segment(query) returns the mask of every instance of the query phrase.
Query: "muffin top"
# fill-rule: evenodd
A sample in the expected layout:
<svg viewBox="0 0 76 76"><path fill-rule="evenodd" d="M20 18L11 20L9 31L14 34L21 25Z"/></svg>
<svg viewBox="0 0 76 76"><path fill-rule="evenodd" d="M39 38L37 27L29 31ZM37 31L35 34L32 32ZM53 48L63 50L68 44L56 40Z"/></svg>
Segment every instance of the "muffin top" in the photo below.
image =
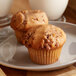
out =
<svg viewBox="0 0 76 76"><path fill-rule="evenodd" d="M30 28L34 26L45 24L48 24L48 19L45 13L46 12L44 12L40 10L23 10L19 12L18 12L12 17L11 22L11 27L15 30L25 31Z"/></svg>
<svg viewBox="0 0 76 76"><path fill-rule="evenodd" d="M51 24L47 25L43 25L45 26L41 25L34 28L29 29L24 35L23 33L23 43L24 43L26 47L30 48L39 49L44 49L48 50L57 48L63 46L63 45L66 40L66 36L63 30L60 28L53 25L49 25Z"/></svg>

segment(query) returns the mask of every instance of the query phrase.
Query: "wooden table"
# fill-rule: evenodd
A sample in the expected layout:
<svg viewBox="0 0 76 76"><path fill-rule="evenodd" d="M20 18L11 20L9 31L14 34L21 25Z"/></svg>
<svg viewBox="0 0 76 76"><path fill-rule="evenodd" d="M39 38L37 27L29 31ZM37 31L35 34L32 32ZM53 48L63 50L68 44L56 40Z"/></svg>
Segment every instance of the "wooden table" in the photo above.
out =
<svg viewBox="0 0 76 76"><path fill-rule="evenodd" d="M4 71L7 76L76 76L76 64L74 64L69 67L68 67L64 69L58 70L57 71L49 71L49 72L34 72L34 71L26 71L26 70L23 71L23 70L17 70L17 69L8 68L0 65L1 68L2 68L3 71ZM11 13L13 13L13 14L22 9L30 9L29 5L28 0L14 0L14 2L11 10ZM76 11L74 10L72 8L68 6L67 10L65 12L64 14L67 19L68 22L75 23L76 24ZM24 1L23 3L22 1ZM25 4L25 6L23 4ZM17 1L19 1L17 2ZM22 2L22 3L21 2Z"/></svg>

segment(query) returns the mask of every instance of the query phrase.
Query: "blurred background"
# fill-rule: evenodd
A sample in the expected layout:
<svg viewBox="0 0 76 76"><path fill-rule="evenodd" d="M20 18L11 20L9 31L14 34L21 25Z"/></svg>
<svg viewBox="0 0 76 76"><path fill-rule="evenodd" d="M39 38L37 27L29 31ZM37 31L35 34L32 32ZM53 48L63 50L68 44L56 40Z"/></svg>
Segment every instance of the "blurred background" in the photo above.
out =
<svg viewBox="0 0 76 76"><path fill-rule="evenodd" d="M70 7L76 11L76 0L69 0L69 7Z"/></svg>
<svg viewBox="0 0 76 76"><path fill-rule="evenodd" d="M68 18L68 22L76 23L76 20L75 19L76 19L76 0L69 0L69 3L67 8L64 14L66 18ZM13 0L13 4L12 4L12 7L10 11L10 13L15 14L17 11L23 10L23 9L30 9L29 0ZM71 19L71 18L73 18ZM74 19L72 20L72 19ZM70 16L70 17L69 17Z"/></svg>
<svg viewBox="0 0 76 76"><path fill-rule="evenodd" d="M10 12L13 14L17 12L18 11L22 10L23 9L30 9L29 0L13 0L13 2L12 7ZM68 7L76 11L76 0L69 0L69 2Z"/></svg>

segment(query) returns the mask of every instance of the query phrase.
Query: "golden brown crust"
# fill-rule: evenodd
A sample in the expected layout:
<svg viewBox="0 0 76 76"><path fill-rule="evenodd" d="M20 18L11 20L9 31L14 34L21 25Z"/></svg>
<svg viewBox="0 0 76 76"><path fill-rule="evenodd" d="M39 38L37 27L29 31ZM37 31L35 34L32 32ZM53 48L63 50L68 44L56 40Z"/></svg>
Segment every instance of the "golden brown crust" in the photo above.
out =
<svg viewBox="0 0 76 76"><path fill-rule="evenodd" d="M62 47L64 43L66 40L66 36L63 30L58 27L57 27L53 25L43 25L45 26L42 25L40 26L38 26L34 28L29 29L26 33L27 34L24 34L23 38L23 42L25 45L25 46L34 48L35 49L44 49L48 50L57 48Z"/></svg>
<svg viewBox="0 0 76 76"><path fill-rule="evenodd" d="M25 10L21 11L15 14L12 18L11 23L11 27L15 30L25 31L30 28L36 26L41 25L48 24L48 19L46 15L43 11L37 10Z"/></svg>

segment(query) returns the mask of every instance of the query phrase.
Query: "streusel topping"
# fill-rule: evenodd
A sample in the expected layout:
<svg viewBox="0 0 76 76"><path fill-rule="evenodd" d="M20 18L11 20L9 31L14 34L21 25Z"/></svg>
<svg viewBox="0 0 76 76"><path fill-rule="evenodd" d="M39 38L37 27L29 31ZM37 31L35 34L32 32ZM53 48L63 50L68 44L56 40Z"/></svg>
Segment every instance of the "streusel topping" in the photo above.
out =
<svg viewBox="0 0 76 76"><path fill-rule="evenodd" d="M66 40L66 36L63 30L60 28L53 25L43 25L45 26L42 25L34 28L29 29L26 33L26 35L25 33L23 37L23 41L25 45L25 46L34 48L35 49L44 49L48 50L57 48L63 46L63 45Z"/></svg>

